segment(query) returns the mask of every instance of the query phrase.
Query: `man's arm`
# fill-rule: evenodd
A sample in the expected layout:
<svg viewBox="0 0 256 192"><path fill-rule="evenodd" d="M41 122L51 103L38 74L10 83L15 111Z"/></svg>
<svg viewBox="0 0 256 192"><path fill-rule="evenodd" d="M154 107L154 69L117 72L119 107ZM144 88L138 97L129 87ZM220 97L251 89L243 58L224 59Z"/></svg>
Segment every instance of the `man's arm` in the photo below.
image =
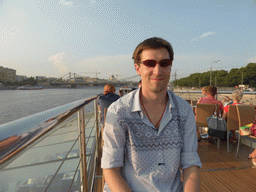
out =
<svg viewBox="0 0 256 192"><path fill-rule="evenodd" d="M183 178L184 192L189 192L193 191L194 192L199 192L200 190L200 168L196 166L193 166L183 170Z"/></svg>
<svg viewBox="0 0 256 192"><path fill-rule="evenodd" d="M112 192L132 192L126 181L123 178L120 173L120 169L118 166L117 168L105 169L103 169L103 172L104 178Z"/></svg>

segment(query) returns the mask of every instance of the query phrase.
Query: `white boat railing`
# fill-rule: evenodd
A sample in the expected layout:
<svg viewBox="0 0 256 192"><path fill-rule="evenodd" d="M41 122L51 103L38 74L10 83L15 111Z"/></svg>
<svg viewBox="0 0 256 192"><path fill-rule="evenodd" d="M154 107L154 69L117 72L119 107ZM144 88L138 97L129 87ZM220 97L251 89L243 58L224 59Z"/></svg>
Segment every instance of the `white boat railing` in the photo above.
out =
<svg viewBox="0 0 256 192"><path fill-rule="evenodd" d="M50 191L54 192L73 191L92 191L94 178L97 155L97 139L100 134L98 116L97 96L87 99L81 100L46 111L25 118L0 125L0 191L12 192L13 191L23 192L28 191Z"/></svg>

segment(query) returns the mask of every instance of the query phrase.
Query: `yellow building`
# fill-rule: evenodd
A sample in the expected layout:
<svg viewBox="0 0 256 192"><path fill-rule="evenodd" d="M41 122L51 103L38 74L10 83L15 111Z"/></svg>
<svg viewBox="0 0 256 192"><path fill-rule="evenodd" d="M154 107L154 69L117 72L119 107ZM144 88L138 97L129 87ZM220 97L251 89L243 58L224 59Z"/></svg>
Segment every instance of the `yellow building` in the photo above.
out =
<svg viewBox="0 0 256 192"><path fill-rule="evenodd" d="M0 81L3 82L15 82L16 80L16 70L2 67L1 65L0 67Z"/></svg>

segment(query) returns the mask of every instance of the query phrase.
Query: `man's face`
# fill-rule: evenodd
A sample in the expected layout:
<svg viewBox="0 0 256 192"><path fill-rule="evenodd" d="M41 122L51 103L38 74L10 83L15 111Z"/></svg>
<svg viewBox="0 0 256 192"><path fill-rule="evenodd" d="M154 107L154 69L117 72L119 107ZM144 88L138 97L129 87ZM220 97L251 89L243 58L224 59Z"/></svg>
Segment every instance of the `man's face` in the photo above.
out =
<svg viewBox="0 0 256 192"><path fill-rule="evenodd" d="M135 67L137 74L141 76L142 83L142 87L143 91L147 91L157 93L168 90L167 89L167 85L169 81L170 78L171 66L163 67L161 67L158 62L155 67L148 67L141 63L139 65L135 63ZM144 50L141 54L141 62L145 61L146 60L155 60L159 62L164 59L170 59L169 53L166 48L162 48L160 49L154 49Z"/></svg>

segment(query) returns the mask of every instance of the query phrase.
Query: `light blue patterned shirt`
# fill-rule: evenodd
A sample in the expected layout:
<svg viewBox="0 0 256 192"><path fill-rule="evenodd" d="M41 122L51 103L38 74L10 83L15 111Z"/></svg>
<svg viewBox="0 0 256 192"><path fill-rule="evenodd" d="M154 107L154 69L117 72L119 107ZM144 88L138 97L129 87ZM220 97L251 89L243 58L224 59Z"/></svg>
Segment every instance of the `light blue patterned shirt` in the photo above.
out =
<svg viewBox="0 0 256 192"><path fill-rule="evenodd" d="M191 107L188 103L168 90L168 95L169 99L158 130L154 126L143 113L140 106L139 95L139 90L136 90L121 98L110 106L107 112L106 121L103 136L104 144L103 148L102 165L102 169L121 167L121 173L133 192L158 191L164 192L175 191L183 191L183 184L180 177L180 169L185 169L194 166L202 167L197 151L198 144L197 139L195 118ZM109 187L105 183L104 191L110 191Z"/></svg>

